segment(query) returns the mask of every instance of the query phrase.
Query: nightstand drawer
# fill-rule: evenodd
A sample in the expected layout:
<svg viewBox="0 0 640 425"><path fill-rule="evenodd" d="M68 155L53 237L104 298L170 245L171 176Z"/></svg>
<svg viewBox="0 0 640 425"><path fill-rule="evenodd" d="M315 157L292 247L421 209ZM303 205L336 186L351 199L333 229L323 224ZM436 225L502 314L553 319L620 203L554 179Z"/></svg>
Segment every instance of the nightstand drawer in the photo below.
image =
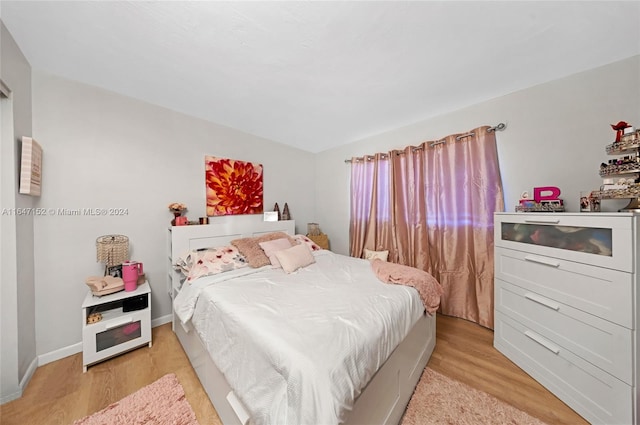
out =
<svg viewBox="0 0 640 425"><path fill-rule="evenodd" d="M587 265L541 255L536 255L516 250L495 247L495 278L510 283L602 318L632 329L634 317L633 310L633 275L615 270Z"/></svg>
<svg viewBox="0 0 640 425"><path fill-rule="evenodd" d="M151 341L151 327L149 309L127 313L118 317L86 326L83 330L83 355L85 364L90 364L148 343Z"/></svg>

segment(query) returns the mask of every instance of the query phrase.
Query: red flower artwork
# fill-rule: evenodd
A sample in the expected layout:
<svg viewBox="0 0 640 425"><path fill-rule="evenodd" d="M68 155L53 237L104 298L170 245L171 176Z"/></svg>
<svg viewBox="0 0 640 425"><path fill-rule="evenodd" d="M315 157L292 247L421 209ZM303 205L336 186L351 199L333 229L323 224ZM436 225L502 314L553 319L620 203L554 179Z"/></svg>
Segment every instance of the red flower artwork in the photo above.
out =
<svg viewBox="0 0 640 425"><path fill-rule="evenodd" d="M247 214L261 214L263 210L263 176L262 165L246 162L209 156L205 156L205 174L207 209L207 216L213 216Z"/></svg>

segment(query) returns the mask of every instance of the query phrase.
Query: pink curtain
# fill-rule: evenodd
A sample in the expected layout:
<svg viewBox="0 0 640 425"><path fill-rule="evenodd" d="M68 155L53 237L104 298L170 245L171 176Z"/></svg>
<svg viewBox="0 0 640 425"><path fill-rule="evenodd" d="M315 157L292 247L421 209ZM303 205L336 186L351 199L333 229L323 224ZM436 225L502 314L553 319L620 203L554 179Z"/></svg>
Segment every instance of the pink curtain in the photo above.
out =
<svg viewBox="0 0 640 425"><path fill-rule="evenodd" d="M430 142L362 160L352 158L351 199L350 254L361 258L363 249L390 250L389 260L428 271L443 285L444 291L439 312L473 321L489 328L493 328L493 212L504 210L503 194L494 132L487 131L489 127L482 127L463 134L451 135L440 141Z"/></svg>
<svg viewBox="0 0 640 425"><path fill-rule="evenodd" d="M350 232L350 256L362 257L364 248L381 251L392 244L391 225L391 207L390 198L391 182L389 178L389 172L390 162L387 154L378 153L374 157L352 158L351 181L351 209Z"/></svg>

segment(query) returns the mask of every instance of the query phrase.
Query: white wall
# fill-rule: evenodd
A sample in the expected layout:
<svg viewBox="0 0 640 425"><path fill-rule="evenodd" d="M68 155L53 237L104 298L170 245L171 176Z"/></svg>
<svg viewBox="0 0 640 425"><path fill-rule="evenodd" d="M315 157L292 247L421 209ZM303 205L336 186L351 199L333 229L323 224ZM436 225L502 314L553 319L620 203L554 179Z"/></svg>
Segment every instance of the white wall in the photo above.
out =
<svg viewBox="0 0 640 425"><path fill-rule="evenodd" d="M0 22L0 78L11 92L8 99L2 99L2 122L1 139L0 210L4 210L5 214L0 214L0 345L0 401L6 401L19 397L35 366L36 345L35 330L35 301L33 248L34 244L33 227L33 216L18 216L11 213L17 208L28 208L34 206L36 201L33 197L18 194L18 179L21 136L31 134L32 117L31 108L31 67L2 22Z"/></svg>
<svg viewBox="0 0 640 425"><path fill-rule="evenodd" d="M80 306L87 290L84 281L87 276L100 274L103 270L95 257L95 238L105 234L123 234L129 236L132 259L142 262L152 289L152 317L158 319L171 313L167 289L167 252L166 231L173 217L166 206L171 202L186 202L190 220L205 214L204 155L211 155L261 163L264 168L264 210L271 210L277 201L282 209L286 201L299 231L304 232L314 213L313 189L315 180L312 154L93 87L33 71L33 104L34 136L44 148L42 197L38 206L45 209L126 208L129 214L122 216L71 216L57 215L35 216L35 232L37 347L38 354L45 354L81 342Z"/></svg>
<svg viewBox="0 0 640 425"><path fill-rule="evenodd" d="M635 57L517 92L457 111L432 118L347 145L316 154L316 191L318 200L316 214L322 230L330 236L332 250L347 255L349 235L349 165L344 163L344 159L418 144L485 125L507 124L507 130L497 133L500 163L507 211L513 211L521 193L540 186L558 186L567 211L579 211L578 200L580 191L598 189L602 181L599 175L599 164L611 158L606 155L605 146L614 141L614 132L609 125L624 120L640 128L640 55ZM628 202L616 200L602 202L603 211L615 211Z"/></svg>

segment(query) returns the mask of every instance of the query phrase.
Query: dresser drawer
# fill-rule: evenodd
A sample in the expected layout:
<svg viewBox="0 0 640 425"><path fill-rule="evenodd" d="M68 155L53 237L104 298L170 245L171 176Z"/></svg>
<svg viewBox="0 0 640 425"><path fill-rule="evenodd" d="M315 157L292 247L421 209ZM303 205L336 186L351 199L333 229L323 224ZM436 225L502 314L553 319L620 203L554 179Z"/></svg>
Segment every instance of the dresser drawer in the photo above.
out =
<svg viewBox="0 0 640 425"><path fill-rule="evenodd" d="M633 424L633 388L572 353L563 346L555 344L518 322L496 310L495 319L495 333L494 346L535 379L551 391L559 398L590 422L594 424Z"/></svg>
<svg viewBox="0 0 640 425"><path fill-rule="evenodd" d="M495 214L495 245L541 255L634 273L634 253L632 248L633 234L633 221L627 216L613 214L609 216L597 216L586 214Z"/></svg>
<svg viewBox="0 0 640 425"><path fill-rule="evenodd" d="M497 309L553 343L564 347L573 353L607 372L612 374L629 385L633 385L632 331L628 329L532 292L497 279L495 304Z"/></svg>
<svg viewBox="0 0 640 425"><path fill-rule="evenodd" d="M630 329L634 329L633 296L633 275L625 272L586 265L560 259L497 247L495 251L495 278L515 285L575 308L621 325Z"/></svg>

